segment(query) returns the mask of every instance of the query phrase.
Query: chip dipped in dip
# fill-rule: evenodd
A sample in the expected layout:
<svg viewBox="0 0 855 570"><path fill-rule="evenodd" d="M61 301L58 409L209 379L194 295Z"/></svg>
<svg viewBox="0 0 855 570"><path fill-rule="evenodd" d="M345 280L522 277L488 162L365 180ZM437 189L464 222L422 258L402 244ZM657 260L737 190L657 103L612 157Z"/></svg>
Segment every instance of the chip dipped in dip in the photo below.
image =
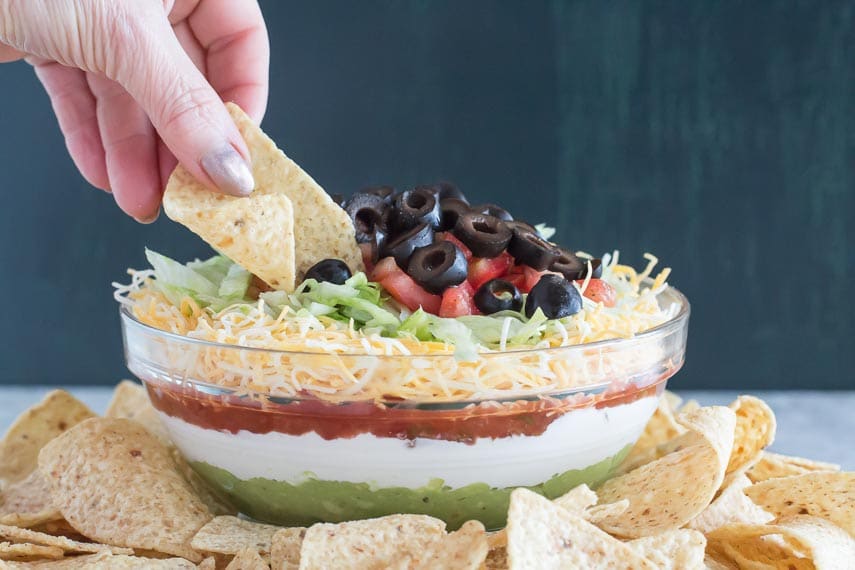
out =
<svg viewBox="0 0 855 570"><path fill-rule="evenodd" d="M398 513L426 513L445 520L452 529L473 518L494 529L504 524L511 490L525 486L552 499L581 483L595 484L607 478L628 452L652 414L666 382L683 364L689 307L685 297L667 284L668 269L653 275L657 260L652 255L641 273L619 262L617 251L598 258L552 243L552 229L521 222L496 204L472 205L453 184L439 183L398 192L388 187L366 188L346 200L333 200L233 106L236 121L249 145L258 188L247 198L213 196L179 169L174 174L164 198L165 211L209 242L221 255L184 264L148 250L151 269L132 272L132 283L117 287L129 368L143 381L174 442L199 473L251 517L282 524L306 525L318 521L341 521Z"/></svg>

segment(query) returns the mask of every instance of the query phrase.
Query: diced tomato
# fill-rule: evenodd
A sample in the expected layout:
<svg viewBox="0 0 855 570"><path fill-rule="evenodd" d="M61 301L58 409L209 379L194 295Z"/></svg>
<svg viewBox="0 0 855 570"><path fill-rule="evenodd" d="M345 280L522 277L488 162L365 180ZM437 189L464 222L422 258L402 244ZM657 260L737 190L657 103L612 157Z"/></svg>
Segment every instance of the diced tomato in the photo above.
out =
<svg viewBox="0 0 855 570"><path fill-rule="evenodd" d="M505 276L512 265L514 259L506 252L494 258L481 258L473 257L469 265L468 281L476 292L484 283L493 279Z"/></svg>
<svg viewBox="0 0 855 570"><path fill-rule="evenodd" d="M520 291L523 292L523 288L525 284L525 276L521 273L513 273L509 272L508 274L502 277L502 279L510 283Z"/></svg>
<svg viewBox="0 0 855 570"><path fill-rule="evenodd" d="M601 303L607 307L614 307L616 302L616 290L608 283L601 279L591 278L584 292L583 296L590 299L595 302ZM576 283L581 287L585 280L576 280Z"/></svg>
<svg viewBox="0 0 855 570"><path fill-rule="evenodd" d="M432 314L438 314L442 299L439 295L431 294L416 283L413 279L397 266L394 258L388 257L380 261L374 269L373 280L378 282L392 297L412 311L416 310L420 307Z"/></svg>
<svg viewBox="0 0 855 570"><path fill-rule="evenodd" d="M463 283L457 286L446 289L442 296L442 300L439 311L439 316L444 317L454 317L481 314L475 305L473 299L474 291L472 287L468 282L464 281Z"/></svg>
<svg viewBox="0 0 855 570"><path fill-rule="evenodd" d="M526 293L530 292L533 287L537 284L542 276L548 272L544 271L538 271L528 266L523 266L523 277L524 275L523 285L519 288L521 292Z"/></svg>
<svg viewBox="0 0 855 570"><path fill-rule="evenodd" d="M450 232L444 232L436 235L437 239L442 239L450 242L457 246L463 253L468 263L473 257L472 251Z"/></svg>

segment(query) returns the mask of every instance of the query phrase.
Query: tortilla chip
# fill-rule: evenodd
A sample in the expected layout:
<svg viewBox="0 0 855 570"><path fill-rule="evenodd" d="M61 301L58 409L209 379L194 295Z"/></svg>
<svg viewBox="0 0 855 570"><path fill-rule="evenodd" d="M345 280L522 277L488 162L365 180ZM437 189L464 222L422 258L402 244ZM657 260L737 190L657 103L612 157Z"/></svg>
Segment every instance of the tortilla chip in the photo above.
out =
<svg viewBox="0 0 855 570"><path fill-rule="evenodd" d="M245 520L232 516L217 516L200 529L191 542L191 547L198 551L232 555L237 555L240 551L249 548L260 554L264 559L269 559L273 537L280 527Z"/></svg>
<svg viewBox="0 0 855 570"><path fill-rule="evenodd" d="M171 442L167 431L160 419L156 410L151 403L144 387L136 382L129 380L122 380L114 389L112 398L108 406L104 416L110 418L125 418L138 422L160 439L167 443Z"/></svg>
<svg viewBox="0 0 855 570"><path fill-rule="evenodd" d="M634 552L630 547L597 528L580 517L558 506L541 496L526 489L521 488L513 491L511 495L507 529L508 537L507 551L510 567L521 570L525 569L540 570L567 568L606 569L616 568L655 569L651 563Z"/></svg>
<svg viewBox="0 0 855 570"><path fill-rule="evenodd" d="M615 502L625 499L629 501L629 508L620 515L602 518L598 525L613 534L630 538L637 538L679 528L697 516L713 499L722 482L733 441L735 418L733 411L724 407L714 406L702 408L680 419L689 432L680 438L684 445L668 455L608 481L596 490L601 502Z"/></svg>
<svg viewBox="0 0 855 570"><path fill-rule="evenodd" d="M200 570L216 570L217 566L216 558L212 557L207 557L198 564L197 569Z"/></svg>
<svg viewBox="0 0 855 570"><path fill-rule="evenodd" d="M688 523L687 527L706 533L725 525L734 523L763 524L773 520L774 516L755 505L742 491L752 483L745 475L738 475L730 485L726 487L704 511Z"/></svg>
<svg viewBox="0 0 855 570"><path fill-rule="evenodd" d="M705 554L706 538L698 531L681 529L667 532L657 535L636 539L625 543L634 551L654 564L658 570L687 570L702 569Z"/></svg>
<svg viewBox="0 0 855 570"><path fill-rule="evenodd" d="M256 191L249 198L239 198L212 192L197 183L188 172L185 178L178 177L180 165L170 179L163 202L164 210L171 219L186 226L214 248L263 280L275 289L293 291L295 284L295 273L294 210L287 196L280 194L264 194Z"/></svg>
<svg viewBox="0 0 855 570"><path fill-rule="evenodd" d="M416 565L419 569L442 570L479 570L485 562L489 548L484 526L478 521L470 520L463 524L460 529L449 534L444 538L429 545L424 554Z"/></svg>
<svg viewBox="0 0 855 570"><path fill-rule="evenodd" d="M607 518L617 517L625 512L629 507L630 503L626 498L612 503L608 503L592 506L581 514L582 517L596 525L601 521Z"/></svg>
<svg viewBox="0 0 855 570"><path fill-rule="evenodd" d="M747 472L748 477L755 483L769 479L799 475L814 472L838 472L842 469L839 465L791 456L782 455L770 452L764 450L758 462L751 467Z"/></svg>
<svg viewBox="0 0 855 570"><path fill-rule="evenodd" d="M597 494L593 491L585 484L581 484L567 492L566 494L553 500L554 504L575 514L580 515L586 510L596 504L598 499Z"/></svg>
<svg viewBox="0 0 855 570"><path fill-rule="evenodd" d="M767 563L774 562L779 568L816 568L820 570L845 568L855 560L855 540L842 529L820 518L807 516L797 516L781 519L774 525L752 525L738 524L725 526L708 534L709 551L742 567L749 567L760 562Z"/></svg>
<svg viewBox="0 0 855 570"><path fill-rule="evenodd" d="M485 560L485 565L487 570L508 570L509 566L509 563L506 544L505 546L500 546L490 549Z"/></svg>
<svg viewBox="0 0 855 570"><path fill-rule="evenodd" d="M133 550L110 545L75 541L63 536L52 535L6 525L0 525L0 539L16 542L25 542L58 548L66 552L79 553L99 553L103 551L118 554L132 554Z"/></svg>
<svg viewBox="0 0 855 570"><path fill-rule="evenodd" d="M839 526L855 537L855 472L826 473L818 472L789 477L771 479L746 487L744 492L754 503L777 517L786 517L798 515L809 515L825 519Z"/></svg>
<svg viewBox="0 0 855 570"><path fill-rule="evenodd" d="M62 519L62 515L53 504L51 499L49 483L39 470L35 470L25 479L12 484L0 492L0 524L22 527L31 527Z"/></svg>
<svg viewBox="0 0 855 570"><path fill-rule="evenodd" d="M283 528L276 531L272 538L271 551L271 566L273 570L298 570L300 562L300 552L306 529L304 528Z"/></svg>
<svg viewBox="0 0 855 570"><path fill-rule="evenodd" d="M251 548L240 549L230 563L226 566L226 570L270 570L269 566L258 552Z"/></svg>
<svg viewBox="0 0 855 570"><path fill-rule="evenodd" d="M653 415L646 425L643 432L618 469L618 473L626 473L642 465L661 457L656 452L657 447L677 437L687 431L677 422L672 405L678 397L667 391L660 399L658 406Z"/></svg>
<svg viewBox="0 0 855 570"><path fill-rule="evenodd" d="M63 557L64 553L62 549L56 547L40 545L28 543L20 543L0 542L0 560L23 560L46 559L59 559Z"/></svg>
<svg viewBox="0 0 855 570"><path fill-rule="evenodd" d="M144 570L148 569L155 570L193 570L197 568L195 564L181 558L156 559L127 555L113 555L107 551L102 553L63 559L54 561L42 562L30 567L47 570Z"/></svg>
<svg viewBox="0 0 855 570"><path fill-rule="evenodd" d="M692 399L686 402L677 410L677 414L687 414L695 411L701 407L697 400Z"/></svg>
<svg viewBox="0 0 855 570"><path fill-rule="evenodd" d="M189 546L190 539L213 517L178 471L167 447L141 425L126 419L95 418L85 421L46 445L39 456L39 467L51 482L53 499L65 518L80 532L91 539L127 547L145 549L180 556L198 563L202 557Z"/></svg>
<svg viewBox="0 0 855 570"><path fill-rule="evenodd" d="M237 198L212 192L197 181L180 165L170 177L163 200L164 210L170 218L185 225L210 244L265 281L274 288L289 291L293 290L296 278L303 276L306 270L319 261L328 258L341 259L355 272L364 270L361 253L355 240L352 222L346 212L337 205L310 176L285 155L236 105L229 103L228 108L250 151L256 187L249 198ZM260 225L265 231L250 231L249 219L258 219L251 211L263 209L278 211L279 232L273 231L270 212ZM219 222L232 224L218 227L212 217L221 210ZM234 221L244 222L235 228ZM240 229L241 240L235 236ZM234 215L238 209L242 216Z"/></svg>
<svg viewBox="0 0 855 570"><path fill-rule="evenodd" d="M707 554L704 559L702 568L705 570L740 570L735 565L721 561L717 560L708 554Z"/></svg>
<svg viewBox="0 0 855 570"><path fill-rule="evenodd" d="M85 405L67 392L60 390L55 390L48 393L40 402L21 414L10 427L0 445L0 480L8 484L26 479L37 467L39 452L44 445L81 421L96 416Z"/></svg>
<svg viewBox="0 0 855 570"><path fill-rule="evenodd" d="M334 567L346 560L350 569L356 570L384 568L407 561L418 560L432 543L444 537L445 522L423 515L391 515L379 518L334 524L324 523L315 524L306 531L301 551L300 570L320 570Z"/></svg>
<svg viewBox="0 0 855 570"><path fill-rule="evenodd" d="M774 414L765 402L753 396L741 395L729 407L736 413L736 423L733 448L726 472L728 474L745 470L758 461L763 450L773 442L776 430L776 422Z"/></svg>

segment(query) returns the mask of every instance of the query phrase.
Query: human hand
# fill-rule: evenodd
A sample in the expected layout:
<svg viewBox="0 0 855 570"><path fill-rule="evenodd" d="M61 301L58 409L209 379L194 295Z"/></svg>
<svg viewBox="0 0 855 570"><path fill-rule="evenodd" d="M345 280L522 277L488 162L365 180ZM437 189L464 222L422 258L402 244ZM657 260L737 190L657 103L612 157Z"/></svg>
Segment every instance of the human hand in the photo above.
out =
<svg viewBox="0 0 855 570"><path fill-rule="evenodd" d="M70 154L79 170L92 185L112 193L119 207L142 223L156 220L165 183L178 161L207 186L229 194L248 195L254 184L247 162L250 154L222 101L234 101L257 121L261 121L267 101L269 52L267 34L257 0L0 0L0 63L24 58L32 65L49 95Z"/></svg>

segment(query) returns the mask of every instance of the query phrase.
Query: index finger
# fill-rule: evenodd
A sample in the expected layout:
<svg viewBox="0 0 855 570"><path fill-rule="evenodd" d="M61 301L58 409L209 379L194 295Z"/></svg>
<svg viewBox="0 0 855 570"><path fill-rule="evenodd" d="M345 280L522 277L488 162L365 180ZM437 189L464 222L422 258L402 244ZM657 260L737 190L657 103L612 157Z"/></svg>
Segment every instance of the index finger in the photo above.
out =
<svg viewBox="0 0 855 570"><path fill-rule="evenodd" d="M255 0L199 0L187 19L191 30L205 52L208 80L224 101L234 101L257 122L261 121L266 107L268 92L269 48L267 32L260 8Z"/></svg>

